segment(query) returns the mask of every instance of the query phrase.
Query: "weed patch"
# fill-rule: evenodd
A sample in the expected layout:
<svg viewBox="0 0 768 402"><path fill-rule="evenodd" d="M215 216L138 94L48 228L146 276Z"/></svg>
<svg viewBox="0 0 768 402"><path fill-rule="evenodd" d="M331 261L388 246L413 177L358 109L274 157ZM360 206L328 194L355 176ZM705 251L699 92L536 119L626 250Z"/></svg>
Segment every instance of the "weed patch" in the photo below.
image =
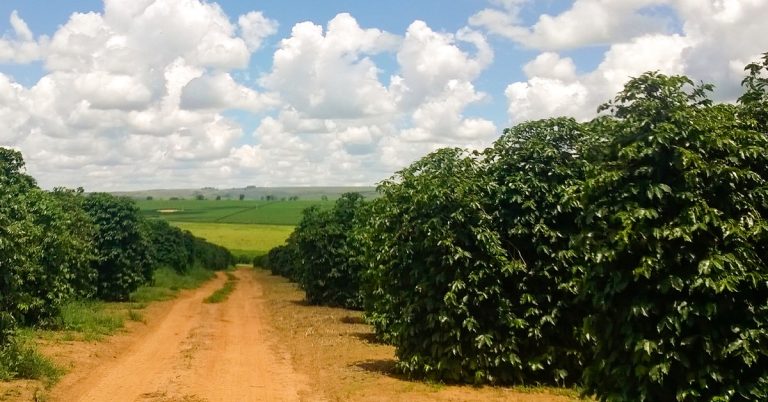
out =
<svg viewBox="0 0 768 402"><path fill-rule="evenodd" d="M154 301L168 300L174 298L178 290L196 288L206 281L214 277L214 272L196 265L182 275L170 268L166 267L162 267L156 270L154 274L154 280L152 285L141 287L131 294L130 300L134 302L146 303Z"/></svg>
<svg viewBox="0 0 768 402"><path fill-rule="evenodd" d="M115 309L107 309L107 303L91 301L74 301L65 304L62 309L56 328L61 330L78 332L82 333L87 340L94 340L98 339L102 336L109 335L122 328L124 324L124 313Z"/></svg>
<svg viewBox="0 0 768 402"><path fill-rule="evenodd" d="M226 300L230 294L234 291L235 286L238 279L235 275L230 272L226 272L227 280L223 286L217 290L204 300L205 303L220 303Z"/></svg>
<svg viewBox="0 0 768 402"><path fill-rule="evenodd" d="M0 380L5 381L13 379L32 379L41 380L48 384L52 384L63 374L63 370L37 351L35 348L21 341L15 340L0 348Z"/></svg>

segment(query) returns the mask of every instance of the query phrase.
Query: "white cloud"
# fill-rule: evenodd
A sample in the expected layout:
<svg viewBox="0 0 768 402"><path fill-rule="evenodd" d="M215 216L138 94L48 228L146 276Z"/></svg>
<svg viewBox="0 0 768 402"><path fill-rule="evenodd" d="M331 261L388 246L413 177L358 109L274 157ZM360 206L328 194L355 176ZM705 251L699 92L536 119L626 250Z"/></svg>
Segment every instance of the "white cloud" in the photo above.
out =
<svg viewBox="0 0 768 402"><path fill-rule="evenodd" d="M228 109L241 109L257 113L263 111L268 107L277 105L277 101L273 95L259 93L235 82L229 73L220 73L212 76L208 75L201 76L192 80L183 88L180 101L180 107L188 110L207 109L215 110Z"/></svg>
<svg viewBox="0 0 768 402"><path fill-rule="evenodd" d="M768 34L764 21L768 20L768 3L761 0L734 0L730 2L690 0L644 1L621 2L625 11L652 4L664 4L673 10L682 23L682 32L635 35L628 39L623 35L611 35L612 43L598 67L593 71L577 74L573 60L546 51L523 67L527 80L510 84L505 93L508 99L508 113L512 122L562 115L569 115L584 119L593 117L597 106L613 97L629 78L651 70L658 70L667 74L685 74L695 80L716 83L715 98L733 102L740 92L739 84L744 75L743 67L766 50L766 42L761 40ZM614 15L619 2L608 4L592 1L590 5L604 7L594 11L594 15ZM585 0L581 0L557 18L571 18ZM541 48L556 47L554 36L549 36L550 42ZM593 25L602 23L590 20L590 24L583 24L585 30L594 29ZM562 29L568 31L567 24Z"/></svg>
<svg viewBox="0 0 768 402"><path fill-rule="evenodd" d="M509 85L505 92L508 100L510 120L515 123L523 121L558 116L571 116L580 119L588 119L595 116L597 107L613 97L630 77L639 75L646 71L657 70L667 74L682 74L685 69L683 54L690 44L687 39L678 35L649 35L636 38L629 42L612 46L601 63L594 71L580 75L575 73L572 59L562 58L553 53L543 53L522 68L528 76L527 82L516 82Z"/></svg>
<svg viewBox="0 0 768 402"><path fill-rule="evenodd" d="M380 160L390 168L405 161L410 162L435 149L435 145L444 146L463 146L478 147L489 142L497 133L495 124L487 119L465 117L462 112L470 105L486 98L485 94L477 91L472 83L493 60L493 52L483 36L477 32L466 28L459 30L455 35L435 32L423 22L415 21L408 29L402 46L397 54L402 74L392 79L391 90L395 95L402 110L410 114L410 126L402 129L398 138L384 141ZM462 49L460 43L470 43L475 49L474 55Z"/></svg>
<svg viewBox="0 0 768 402"><path fill-rule="evenodd" d="M13 61L22 62L19 51L23 46L36 47L48 71L37 83L27 88L1 76L0 116L5 126L0 132L0 145L16 145L24 151L30 170L45 185L92 185L104 188L149 180L133 177L139 171L158 178L186 174L192 164L229 157L232 148L243 133L239 125L223 117L222 111L236 108L258 113L277 103L273 96L237 83L227 71L246 67L260 40L274 32L274 22L257 13L246 14L236 26L218 5L197 0L146 0L131 2L106 0L104 13L75 13L48 38L42 37L37 40L15 11L10 18L16 37L0 41L0 59L4 58L3 47L10 43L14 50ZM83 172L69 176L64 173L77 165ZM112 177L102 175L106 171L114 172ZM165 176L153 173L162 170Z"/></svg>
<svg viewBox="0 0 768 402"><path fill-rule="evenodd" d="M243 38L250 51L254 51L260 48L264 39L276 33L279 25L277 21L266 18L262 12L253 11L239 17L238 24Z"/></svg>
<svg viewBox="0 0 768 402"><path fill-rule="evenodd" d="M469 18L471 27L448 32L414 20L404 32L388 32L375 27L363 27L351 14L341 13L323 25L310 21L299 23L269 51L264 40L277 32L278 23L258 10L230 17L214 2L195 0L105 0L104 12L75 13L48 37L35 35L16 12L11 15L11 31L0 39L0 63L25 63L40 59L46 71L36 84L25 86L0 73L0 144L22 149L32 174L44 185L85 185L91 189L203 186L371 184L443 145L482 149L498 136L498 122L487 118L493 112L474 113L475 107L506 101L510 122L565 114L584 119L593 117L597 106L614 96L628 78L653 69L719 83L723 99L732 99L742 74L741 67L765 50L767 4L761 0L627 0L576 0L562 14L528 19L530 0L491 0L492 5ZM505 39L486 39L488 31L540 52L521 68L526 77L518 82L493 83L489 79L513 65L493 66L494 58L510 57L507 48L495 55L491 44ZM605 46L603 58L592 71L584 70L583 54L566 50L595 45ZM252 53L272 51L272 66L251 65L261 59ZM499 96L493 85L506 86L505 97Z"/></svg>
<svg viewBox="0 0 768 402"><path fill-rule="evenodd" d="M25 135L24 128L29 119L29 115L24 104L21 96L24 88L20 85L11 81L8 77L0 72L0 122L0 144L14 144Z"/></svg>
<svg viewBox="0 0 768 402"><path fill-rule="evenodd" d="M48 38L44 36L40 38L36 41L32 32L24 20L19 15L15 9L11 14L9 20L11 26L14 32L13 36L3 35L0 39L0 63L28 63L40 59L44 48L47 46Z"/></svg>
<svg viewBox="0 0 768 402"><path fill-rule="evenodd" d="M294 181L286 172L299 172L308 183L333 183L334 177L341 181L371 183L392 173L394 163L409 163L431 150L435 144L449 145L482 144L495 134L496 126L488 120L463 116L467 106L485 99L485 94L476 91L472 83L493 60L493 52L481 33L464 28L454 34L434 32L425 22L417 21L411 24L403 37L375 29L362 28L350 14L339 14L329 22L327 28L308 22L297 24L275 53L272 71L261 80L262 84L280 95L284 105L278 117L264 119L255 133L260 142L257 148L266 162L264 166L272 180ZM383 83L373 57L389 57L396 56L400 71L390 77L389 86ZM462 49L463 44L472 51Z"/></svg>
<svg viewBox="0 0 768 402"><path fill-rule="evenodd" d="M24 20L19 17L18 13L15 9L10 16L10 23L13 28L16 35L19 40L26 42L30 42L34 40L34 36Z"/></svg>
<svg viewBox="0 0 768 402"><path fill-rule="evenodd" d="M533 77L563 80L565 81L572 80L576 77L576 66L572 59L568 58L561 58L557 53L551 52L546 52L538 55L535 59L524 66L523 70L528 77Z"/></svg>
<svg viewBox="0 0 768 402"><path fill-rule="evenodd" d="M304 115L311 118L354 118L394 113L395 105L387 90L378 79L379 70L369 56L392 50L397 46L398 37L376 29L362 29L350 14L339 14L329 22L325 33L321 26L308 22L299 23L293 27L290 37L282 40L280 47L274 54L273 70L260 81L266 87L281 94L282 99Z"/></svg>
<svg viewBox="0 0 768 402"><path fill-rule="evenodd" d="M423 21L415 21L409 26L403 43L396 56L401 67L400 76L393 80L392 89L399 101L408 107L419 104L427 98L444 92L449 82L456 80L464 82L475 80L479 75L493 60L493 52L481 34L468 29L462 29L455 35L435 32ZM474 57L460 48L457 42L466 42L475 46L477 53Z"/></svg>
<svg viewBox="0 0 768 402"><path fill-rule="evenodd" d="M471 83L467 81L451 80L446 84L444 93L439 96L431 97L417 108L412 114L413 127L403 130L402 140L418 142L424 141L437 142L446 141L452 139L463 141L470 140L486 140L496 134L496 127L492 122L482 119L466 119L461 115L462 111L468 104L481 100L484 96L476 92Z"/></svg>
<svg viewBox="0 0 768 402"><path fill-rule="evenodd" d="M717 93L721 99L734 100L740 92L740 83L744 75L744 66L757 59L760 54L768 51L768 2L761 0L702 1L692 0L678 0L674 3L683 23L683 33L693 44L684 55L686 63L685 73L696 79L717 84Z"/></svg>
<svg viewBox="0 0 768 402"><path fill-rule="evenodd" d="M555 16L542 14L534 25L526 28L520 20L519 15L524 1L508 1L501 4L502 8L487 8L470 17L469 21L471 25L485 28L490 32L510 39L527 47L546 50L554 50L569 49L583 46L614 43L650 33L665 33L669 31L671 22L669 18L657 15L648 15L642 12L650 7L666 4L669 0L575 0L571 8Z"/></svg>

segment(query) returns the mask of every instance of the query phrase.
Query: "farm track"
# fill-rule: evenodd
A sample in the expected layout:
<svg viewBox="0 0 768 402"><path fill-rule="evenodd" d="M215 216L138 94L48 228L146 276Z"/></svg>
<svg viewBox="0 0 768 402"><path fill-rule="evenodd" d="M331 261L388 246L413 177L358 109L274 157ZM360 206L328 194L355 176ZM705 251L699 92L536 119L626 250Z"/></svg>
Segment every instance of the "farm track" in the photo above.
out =
<svg viewBox="0 0 768 402"><path fill-rule="evenodd" d="M206 304L201 301L223 284L226 277L222 273L199 289L184 294L148 318L148 324L131 335L131 340L119 350L96 356L84 367L76 367L50 392L49 399L55 401L294 401L308 392L306 379L294 372L288 354L280 349L265 318L262 288L248 268L235 272L239 279L235 289L226 301L218 304Z"/></svg>

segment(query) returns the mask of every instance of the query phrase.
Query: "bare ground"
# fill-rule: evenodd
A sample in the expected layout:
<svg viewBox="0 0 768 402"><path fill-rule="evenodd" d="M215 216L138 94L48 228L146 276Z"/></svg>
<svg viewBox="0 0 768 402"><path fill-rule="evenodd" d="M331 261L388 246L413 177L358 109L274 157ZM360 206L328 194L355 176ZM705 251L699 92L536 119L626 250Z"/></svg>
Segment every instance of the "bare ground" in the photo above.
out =
<svg viewBox="0 0 768 402"><path fill-rule="evenodd" d="M471 401L546 402L561 402L578 400L578 392L572 389L546 388L502 387L432 384L403 378L395 370L395 350L392 346L378 343L373 335L371 327L363 322L361 312L344 309L306 305L303 292L283 278L270 275L267 271L256 269L254 274L264 291L264 304L271 327L283 346L289 350L296 370L307 375L310 380L311 394L301 395L303 400L311 400L319 395L331 401Z"/></svg>
<svg viewBox="0 0 768 402"><path fill-rule="evenodd" d="M262 310L262 292L249 270L241 270L235 273L240 278L234 291L224 303L206 304L201 301L224 283L223 275L200 288L166 304L159 317L151 317L147 328L134 332L131 343L112 355L97 355L87 369L75 369L50 392L50 399L56 401L297 401L298 394L305 386L305 380L294 372L287 357L268 336Z"/></svg>
<svg viewBox="0 0 768 402"><path fill-rule="evenodd" d="M44 391L38 382L22 381L0 384L0 400L92 401L212 401L486 401L561 402L577 399L575 391L563 389L454 386L411 381L400 376L394 370L394 347L376 343L369 326L363 323L359 312L335 308L308 306L303 302L303 294L296 286L263 270L241 269L235 273L239 279L233 293L223 303L207 304L201 301L226 282L223 273L197 290L183 292L177 299L153 304L142 312L146 323L130 323L124 332L99 342L58 341L42 344L44 352L70 370L54 388Z"/></svg>

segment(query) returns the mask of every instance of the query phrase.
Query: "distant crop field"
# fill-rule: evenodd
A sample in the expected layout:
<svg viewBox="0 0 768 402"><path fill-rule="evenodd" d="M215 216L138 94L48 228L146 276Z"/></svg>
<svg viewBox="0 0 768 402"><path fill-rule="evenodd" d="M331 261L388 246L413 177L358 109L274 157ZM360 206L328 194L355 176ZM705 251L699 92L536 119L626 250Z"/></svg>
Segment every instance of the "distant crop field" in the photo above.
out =
<svg viewBox="0 0 768 402"><path fill-rule="evenodd" d="M296 225L300 220L304 209L313 205L318 205L322 208L330 208L334 201L309 200L283 201L229 200L139 200L137 203L143 214L148 217L159 217L172 222L196 222L219 223L276 225Z"/></svg>
<svg viewBox="0 0 768 402"><path fill-rule="evenodd" d="M203 238L212 243L226 247L236 255L246 255L252 257L265 254L274 247L283 244L288 237L294 230L294 226L282 225L242 224L195 222L172 222L172 224L184 230L188 230L196 236Z"/></svg>

